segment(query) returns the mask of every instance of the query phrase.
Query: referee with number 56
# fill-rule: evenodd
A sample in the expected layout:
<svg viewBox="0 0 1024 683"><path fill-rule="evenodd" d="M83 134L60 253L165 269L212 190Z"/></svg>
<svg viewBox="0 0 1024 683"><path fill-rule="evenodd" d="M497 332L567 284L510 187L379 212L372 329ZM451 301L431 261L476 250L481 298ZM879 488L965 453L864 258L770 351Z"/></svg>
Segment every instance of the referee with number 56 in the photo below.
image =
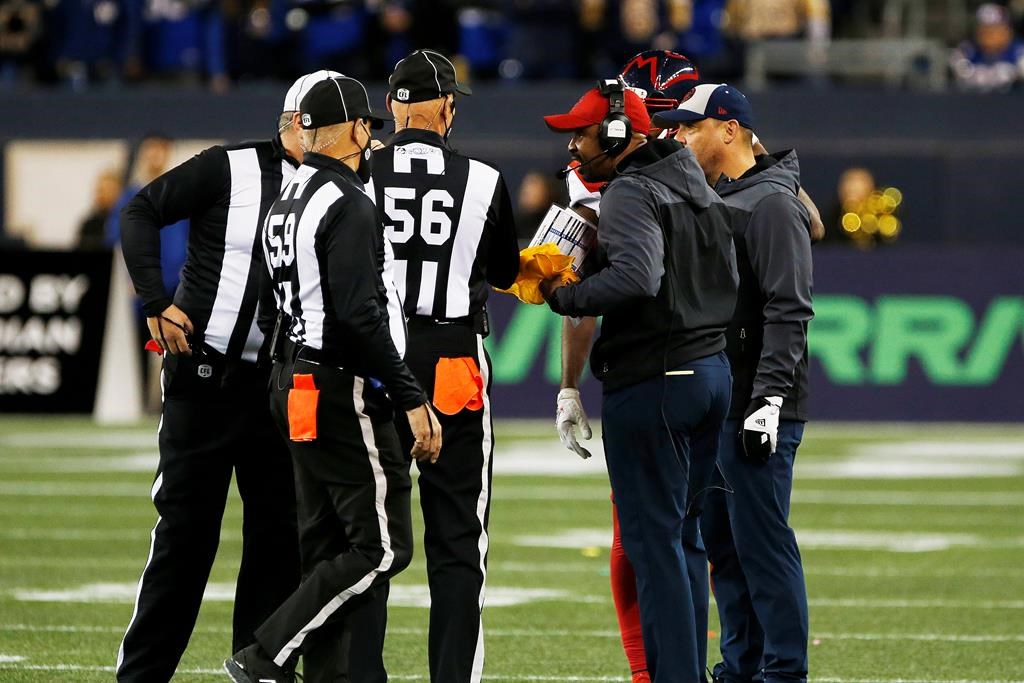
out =
<svg viewBox="0 0 1024 683"><path fill-rule="evenodd" d="M457 80L453 64L440 52L418 50L399 62L389 80L388 106L395 120L396 132L389 145L374 154L373 180L377 205L382 214L385 235L394 251L394 277L408 320L409 337L406 362L428 393L444 430L442 457L436 462L417 462L430 597L429 660L431 680L437 683L463 683L480 680L484 653L481 615L485 586L493 443L489 388L491 379L490 364L482 342L489 332L485 305L490 285L505 289L515 282L519 261L510 197L501 173L490 164L458 154L448 144L458 96L472 92ZM398 421L399 435L407 449L413 440L407 426Z"/></svg>

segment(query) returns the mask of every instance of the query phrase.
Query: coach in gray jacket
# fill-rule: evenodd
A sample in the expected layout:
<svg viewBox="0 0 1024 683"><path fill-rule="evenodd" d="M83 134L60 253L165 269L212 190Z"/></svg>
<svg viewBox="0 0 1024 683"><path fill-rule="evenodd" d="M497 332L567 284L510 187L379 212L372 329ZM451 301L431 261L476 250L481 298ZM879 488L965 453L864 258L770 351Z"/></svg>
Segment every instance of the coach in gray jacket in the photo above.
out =
<svg viewBox="0 0 1024 683"><path fill-rule="evenodd" d="M657 114L654 124L678 130L676 137L694 153L708 180L731 209L740 280L738 303L727 333L727 351L733 373L732 401L718 456L727 484L708 493L701 521L722 628L720 645L723 661L714 668L715 682L750 683L759 672L766 683L806 682L807 673L808 608L799 548L788 520L795 454L803 436L807 396L807 325L813 315L810 217L798 198L799 166L795 151L755 157L751 150L753 118L748 100L737 90L725 84L698 85L676 110Z"/></svg>
<svg viewBox="0 0 1024 683"><path fill-rule="evenodd" d="M603 385L602 415L607 466L618 511L622 544L636 572L642 629L649 673L654 683L697 683L704 678L697 623L684 554L696 551L682 544L683 523L694 499L707 485L714 465L719 433L729 405L730 375L725 353L725 333L735 305L738 278L728 210L708 185L692 153L673 140L648 140L649 117L639 96L612 80L585 94L567 114L545 117L549 129L570 133L569 150L587 181L610 180L604 192L598 231L599 251L586 277L579 284L557 287L558 279L541 285L550 308L562 316L604 316L600 335L591 353L591 368Z"/></svg>

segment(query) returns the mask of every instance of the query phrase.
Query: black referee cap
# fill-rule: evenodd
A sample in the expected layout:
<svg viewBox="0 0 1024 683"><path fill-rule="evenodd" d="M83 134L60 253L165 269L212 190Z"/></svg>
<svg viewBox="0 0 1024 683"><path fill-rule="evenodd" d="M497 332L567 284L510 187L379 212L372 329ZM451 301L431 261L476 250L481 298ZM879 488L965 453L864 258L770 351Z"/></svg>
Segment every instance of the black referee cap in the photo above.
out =
<svg viewBox="0 0 1024 683"><path fill-rule="evenodd" d="M438 52L430 50L418 50L399 61L389 79L389 91L392 99L402 103L412 103L439 99L447 94L456 92L465 95L471 95L473 90L457 81L454 65L448 58Z"/></svg>
<svg viewBox="0 0 1024 683"><path fill-rule="evenodd" d="M323 80L315 84L302 99L300 103L301 124L304 129L310 129L367 118L371 120L371 127L377 129L382 128L386 115L374 110L370 105L366 89L359 81L345 76L338 76Z"/></svg>

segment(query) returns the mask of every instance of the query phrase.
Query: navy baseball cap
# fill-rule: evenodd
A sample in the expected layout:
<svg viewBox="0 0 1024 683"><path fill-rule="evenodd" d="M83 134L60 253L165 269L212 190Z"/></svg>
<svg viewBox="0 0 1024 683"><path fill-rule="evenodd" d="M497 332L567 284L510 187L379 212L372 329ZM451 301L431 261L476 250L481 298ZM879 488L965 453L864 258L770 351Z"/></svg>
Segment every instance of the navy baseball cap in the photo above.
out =
<svg viewBox="0 0 1024 683"><path fill-rule="evenodd" d="M754 125L752 108L746 96L733 86L726 84L701 84L690 90L676 109L659 112L653 118L653 123L656 127L668 129L675 128L682 122L694 122L709 118L725 121L735 120L742 126L752 130Z"/></svg>

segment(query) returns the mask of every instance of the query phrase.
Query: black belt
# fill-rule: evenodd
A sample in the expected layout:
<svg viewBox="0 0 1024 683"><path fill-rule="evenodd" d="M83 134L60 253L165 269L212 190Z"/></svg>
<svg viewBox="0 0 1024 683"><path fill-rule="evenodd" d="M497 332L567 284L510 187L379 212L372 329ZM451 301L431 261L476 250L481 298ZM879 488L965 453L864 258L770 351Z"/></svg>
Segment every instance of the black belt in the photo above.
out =
<svg viewBox="0 0 1024 683"><path fill-rule="evenodd" d="M439 318L421 315L413 315L409 317L408 324L410 327L421 326L445 326L449 325L464 326L472 329L475 333L487 336L489 332L489 324L486 309L472 315L456 318Z"/></svg>
<svg viewBox="0 0 1024 683"><path fill-rule="evenodd" d="M301 360L324 366L329 366L338 369L343 369L343 364L341 358L338 354L323 351L323 350L295 343L290 340L286 339L283 342L284 358L293 363L299 360Z"/></svg>

